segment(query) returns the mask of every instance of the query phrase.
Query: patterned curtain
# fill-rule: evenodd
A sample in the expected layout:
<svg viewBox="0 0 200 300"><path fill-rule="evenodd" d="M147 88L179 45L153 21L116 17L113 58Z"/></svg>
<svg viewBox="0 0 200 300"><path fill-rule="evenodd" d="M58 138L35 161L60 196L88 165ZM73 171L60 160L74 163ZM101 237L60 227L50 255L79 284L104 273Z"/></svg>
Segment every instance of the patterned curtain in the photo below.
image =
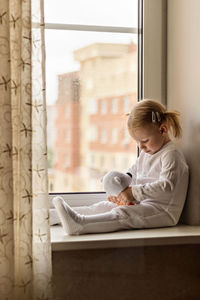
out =
<svg viewBox="0 0 200 300"><path fill-rule="evenodd" d="M0 0L0 300L51 299L51 251L49 225L49 215L47 181L46 121L45 90L44 65L44 32L43 9L43 0Z"/></svg>

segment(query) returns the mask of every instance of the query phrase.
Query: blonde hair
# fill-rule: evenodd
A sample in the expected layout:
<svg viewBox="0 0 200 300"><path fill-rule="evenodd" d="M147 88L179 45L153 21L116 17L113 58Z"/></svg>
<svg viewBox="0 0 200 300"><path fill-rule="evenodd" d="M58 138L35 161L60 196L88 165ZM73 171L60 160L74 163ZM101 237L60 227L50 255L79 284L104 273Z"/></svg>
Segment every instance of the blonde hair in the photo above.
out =
<svg viewBox="0 0 200 300"><path fill-rule="evenodd" d="M130 114L128 114L128 122L127 122L129 133L131 134L135 128L143 127L152 124L155 126L161 127L159 126L164 123L168 126L170 133L176 138L180 138L182 134L182 130L179 119L179 112L175 111L167 111L165 107L157 101L149 99L144 99L136 104L133 108Z"/></svg>

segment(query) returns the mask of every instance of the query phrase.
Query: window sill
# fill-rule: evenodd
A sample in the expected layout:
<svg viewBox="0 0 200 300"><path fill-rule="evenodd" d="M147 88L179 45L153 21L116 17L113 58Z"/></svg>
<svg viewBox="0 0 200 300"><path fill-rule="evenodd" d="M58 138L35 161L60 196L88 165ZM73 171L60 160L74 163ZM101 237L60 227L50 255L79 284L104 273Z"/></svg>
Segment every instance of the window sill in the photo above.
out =
<svg viewBox="0 0 200 300"><path fill-rule="evenodd" d="M179 225L174 227L152 229L148 229L130 230L111 233L97 234L91 234L76 236L71 236L65 235L63 231L61 226L57 225L58 226L51 226L51 237L52 251L59 251L74 250L89 249L112 248L135 247L155 246L170 245L193 244L200 244L200 226Z"/></svg>

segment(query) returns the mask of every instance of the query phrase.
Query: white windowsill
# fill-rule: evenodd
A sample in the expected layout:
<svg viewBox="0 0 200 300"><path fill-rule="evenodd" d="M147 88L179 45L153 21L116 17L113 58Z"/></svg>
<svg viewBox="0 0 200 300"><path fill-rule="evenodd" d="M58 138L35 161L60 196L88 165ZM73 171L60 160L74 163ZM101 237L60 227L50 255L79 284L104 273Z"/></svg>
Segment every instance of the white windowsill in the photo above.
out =
<svg viewBox="0 0 200 300"><path fill-rule="evenodd" d="M74 250L87 249L114 248L132 247L168 245L195 244L200 244L200 226L179 225L174 227L163 228L153 229L148 229L130 230L111 233L95 234L89 234L77 236L69 236L64 234L62 227L57 225L58 226L51 226L51 237L52 251Z"/></svg>

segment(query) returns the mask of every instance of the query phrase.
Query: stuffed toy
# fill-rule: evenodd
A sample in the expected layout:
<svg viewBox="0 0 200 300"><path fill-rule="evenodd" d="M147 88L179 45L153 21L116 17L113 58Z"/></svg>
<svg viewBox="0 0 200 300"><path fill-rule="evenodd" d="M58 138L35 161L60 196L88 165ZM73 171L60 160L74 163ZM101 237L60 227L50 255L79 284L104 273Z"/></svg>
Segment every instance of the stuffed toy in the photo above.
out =
<svg viewBox="0 0 200 300"><path fill-rule="evenodd" d="M102 179L103 187L108 196L117 196L131 184L131 176L130 176L127 174L121 172L115 171L109 171ZM118 202L117 204L119 205L123 205L123 203ZM133 205L133 203L128 204L131 205Z"/></svg>

